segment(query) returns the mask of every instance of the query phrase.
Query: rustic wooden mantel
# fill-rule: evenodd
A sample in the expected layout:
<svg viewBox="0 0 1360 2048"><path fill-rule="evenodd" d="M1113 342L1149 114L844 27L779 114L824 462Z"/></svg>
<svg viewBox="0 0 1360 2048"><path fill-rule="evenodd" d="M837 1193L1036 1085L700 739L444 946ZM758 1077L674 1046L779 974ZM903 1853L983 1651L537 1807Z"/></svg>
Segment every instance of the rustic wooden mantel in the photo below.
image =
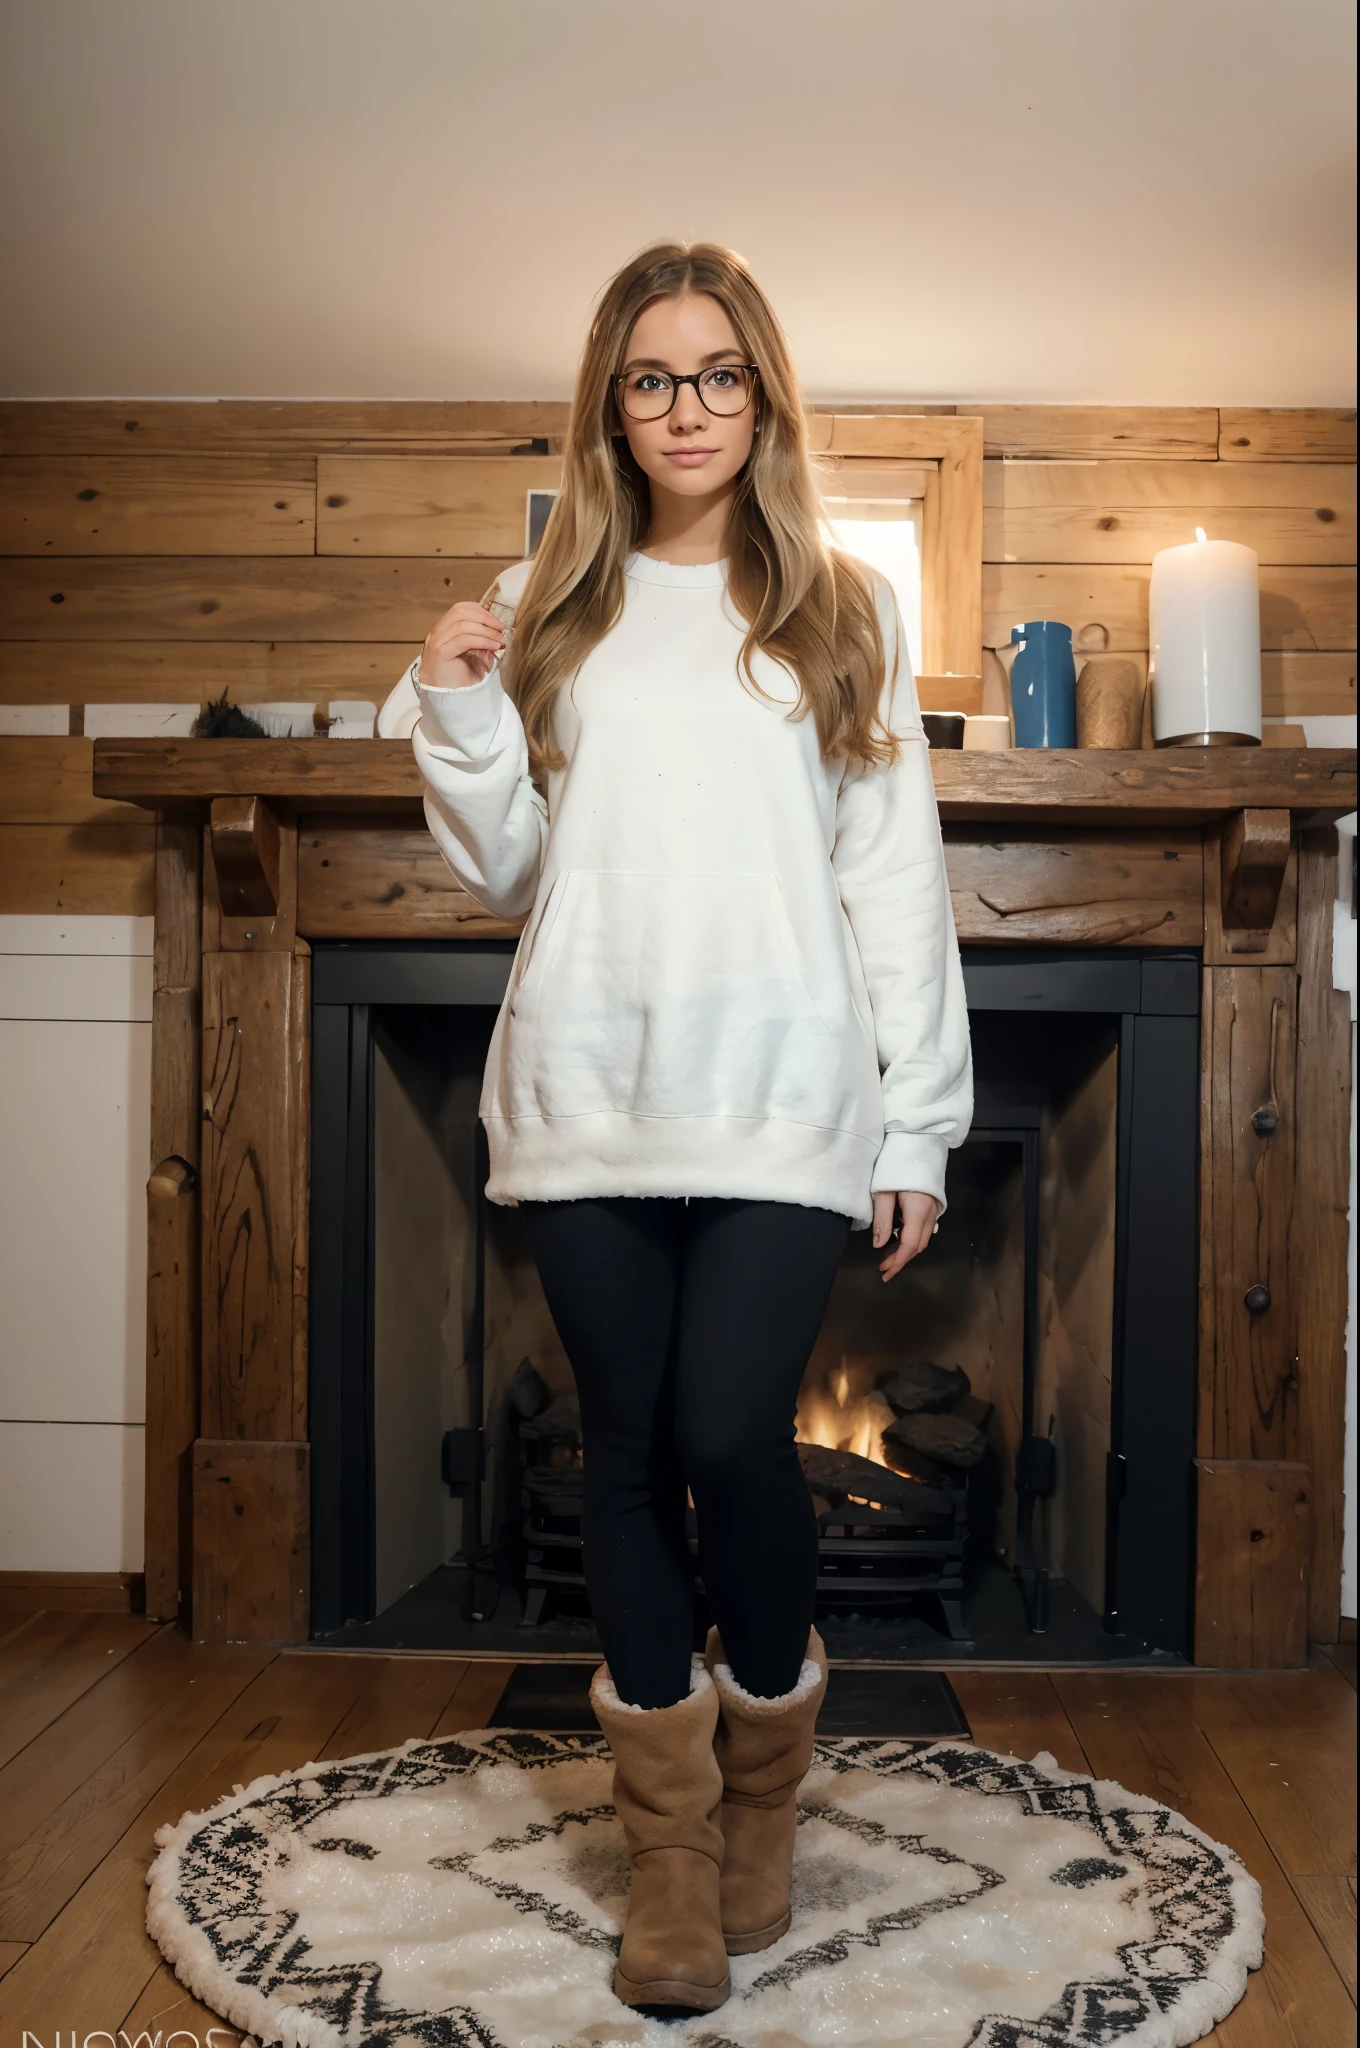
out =
<svg viewBox="0 0 1360 2048"><path fill-rule="evenodd" d="M1196 1657L1201 1663L1298 1663L1309 1639L1335 1641L1339 1612L1349 1106L1349 1011L1330 983L1337 819L1356 806L1356 754L1337 750L1213 749L1130 752L932 753L956 923L966 943L1186 947L1202 952L1201 1245ZM308 1603L307 1270L309 940L513 935L457 888L422 823L420 781L408 743L300 741L97 741L94 792L158 813L148 1340L146 1587L148 1612L168 1619L189 1608L202 1640L304 1640ZM1269 1308L1247 1308L1248 1290L1267 1289Z"/></svg>
<svg viewBox="0 0 1360 2048"><path fill-rule="evenodd" d="M942 818L949 822L1029 822L1106 825L1115 811L1123 823L1191 825L1209 822L1246 807L1289 810L1300 821L1329 822L1355 806L1356 758L1354 751L1326 749L1208 748L1124 752L1084 750L982 752L939 750L930 755ZM146 740L99 740L94 751L94 794L165 812L193 809L217 797L256 795L301 811L382 814L419 809L423 785L408 741L331 742L320 740Z"/></svg>

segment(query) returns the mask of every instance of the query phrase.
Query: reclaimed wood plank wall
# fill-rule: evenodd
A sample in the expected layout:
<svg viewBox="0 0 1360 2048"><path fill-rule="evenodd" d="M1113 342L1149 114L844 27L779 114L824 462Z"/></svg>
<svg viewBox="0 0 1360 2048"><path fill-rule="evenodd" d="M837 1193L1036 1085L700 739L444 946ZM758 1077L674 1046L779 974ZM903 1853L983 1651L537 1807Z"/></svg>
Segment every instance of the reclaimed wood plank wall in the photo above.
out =
<svg viewBox="0 0 1360 2048"><path fill-rule="evenodd" d="M225 692L240 703L382 700L443 605L482 593L500 566L522 553L527 490L553 486L566 409L558 403L214 403L12 402L0 405L0 911L151 911L154 882L154 825L139 812L90 798L86 706L202 703ZM1072 624L1079 649L1146 653L1148 564L1156 548L1190 536L1196 523L1253 545L1261 555L1267 715L1355 711L1355 414L1337 411L960 405L926 410L981 415L985 434L984 643L997 649L1021 617L1058 616ZM66 729L43 737L4 737L5 707L47 706Z"/></svg>
<svg viewBox="0 0 1360 2048"><path fill-rule="evenodd" d="M292 1502L290 1526L304 1527L303 1374L305 1085L306 955L293 899L265 923L222 915L209 880L205 929L197 928L199 849L193 830L90 795L97 706L198 705L227 691L238 703L382 700L440 608L481 591L523 548L527 491L554 485L566 408L549 404L52 403L0 404L0 912L160 913L153 1036L160 1119L152 1143L149 1469L162 1471L160 1526L148 1529L148 1611L174 1614L185 1592L190 1491L203 1515L233 1513L263 1488ZM1200 1460L1217 1499L1241 1496L1244 1529L1262 1470L1312 1470L1308 1625L1315 1638L1334 1639L1341 1520L1338 1304L1344 1297L1348 1025L1326 975L1336 838L1322 831L1302 836L1285 947L1249 963L1206 951ZM984 421L983 635L997 709L1011 624L1038 615L1067 619L1081 651L1146 653L1150 556L1202 526L1254 546L1261 558L1267 716L1355 712L1355 415L1336 412L960 405ZM241 1092L283 1090L266 1120L282 1148L271 1178L290 1193L254 1263L242 1260L233 1221ZM301 1537L266 1616L216 1574L196 1600L210 1632L300 1631ZM229 1309L247 1371L193 1377L199 1300L172 1276L189 1264L203 1212L205 1336ZM1199 939L1199 845L1186 845L1171 915L1181 944ZM343 826L303 838L297 892L342 849ZM4 736L5 707L48 707L46 735ZM1276 1293L1265 1323L1241 1312L1243 1273ZM241 972L251 950L271 953L269 989ZM965 834L950 862L966 903L971 849ZM418 869L429 842L404 832L405 854ZM1276 1629L1248 1657L1280 1654ZM1324 1131L1336 1139L1325 1162L1312 1142ZM1143 851L1129 847L1130 888Z"/></svg>

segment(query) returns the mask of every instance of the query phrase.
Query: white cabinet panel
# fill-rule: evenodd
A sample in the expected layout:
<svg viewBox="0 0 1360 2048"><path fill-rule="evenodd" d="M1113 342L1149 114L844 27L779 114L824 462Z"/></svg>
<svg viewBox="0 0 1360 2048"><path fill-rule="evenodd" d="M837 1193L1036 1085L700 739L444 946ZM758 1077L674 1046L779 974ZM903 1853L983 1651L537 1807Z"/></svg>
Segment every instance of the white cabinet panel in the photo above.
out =
<svg viewBox="0 0 1360 2048"><path fill-rule="evenodd" d="M151 957L45 953L41 954L0 954L0 1019L25 1019L80 1021L151 1022L153 963Z"/></svg>
<svg viewBox="0 0 1360 2048"><path fill-rule="evenodd" d="M151 917L41 914L0 914L0 954L152 955L155 920Z"/></svg>
<svg viewBox="0 0 1360 2048"><path fill-rule="evenodd" d="M0 1295L4 1308L0 1361L0 1417L30 1420L127 1422L143 1419L145 1363L145 1185L149 1167L150 1025L139 1023L6 1021L0 1021Z"/></svg>
<svg viewBox="0 0 1360 2048"><path fill-rule="evenodd" d="M144 1435L142 1428L101 1424L0 1423L0 1571L98 1572L139 1571L143 1561Z"/></svg>

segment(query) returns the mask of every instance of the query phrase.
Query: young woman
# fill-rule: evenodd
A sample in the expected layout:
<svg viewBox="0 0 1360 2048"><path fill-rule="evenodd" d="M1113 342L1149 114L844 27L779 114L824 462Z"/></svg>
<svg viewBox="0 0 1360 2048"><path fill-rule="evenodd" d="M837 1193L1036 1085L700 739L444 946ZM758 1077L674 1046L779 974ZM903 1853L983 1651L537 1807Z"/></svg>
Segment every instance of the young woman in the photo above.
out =
<svg viewBox="0 0 1360 2048"><path fill-rule="evenodd" d="M584 1444L584 1566L605 1656L591 1693L616 1761L615 1801L629 1841L634 1882L614 1987L625 2003L713 2009L728 1996L728 1955L766 1947L787 1929L797 1786L808 1766L827 1664L813 1618L818 1532L793 1443L797 1391L850 1229L871 1227L886 1281L926 1246L943 1205L946 1150L964 1139L972 1108L967 1019L927 751L894 602L886 583L826 546L792 362L774 314L740 259L714 245L649 248L609 283L589 333L567 432L562 488L537 557L502 574L486 606L461 601L444 614L381 715L380 731L413 736L430 829L463 888L497 916L528 916L491 1042L480 1108L490 1144L489 1199L518 1205L579 1390ZM703 1583L716 1620L704 1659L692 1658L693 1578L685 1537L686 1489L695 1502Z"/></svg>

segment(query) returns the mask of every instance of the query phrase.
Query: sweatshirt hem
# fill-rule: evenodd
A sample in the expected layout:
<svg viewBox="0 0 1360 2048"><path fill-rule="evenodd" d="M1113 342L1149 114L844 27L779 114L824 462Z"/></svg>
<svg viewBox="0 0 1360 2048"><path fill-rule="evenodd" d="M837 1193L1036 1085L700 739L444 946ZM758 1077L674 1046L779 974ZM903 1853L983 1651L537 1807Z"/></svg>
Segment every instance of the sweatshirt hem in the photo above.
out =
<svg viewBox="0 0 1360 2048"><path fill-rule="evenodd" d="M492 1165L485 1192L495 1204L621 1197L704 1197L780 1202L825 1209L847 1216L856 1230L871 1223L870 1175L879 1148L877 1142L848 1131L763 1119L718 1116L652 1117L602 1111L561 1118L483 1114Z"/></svg>

